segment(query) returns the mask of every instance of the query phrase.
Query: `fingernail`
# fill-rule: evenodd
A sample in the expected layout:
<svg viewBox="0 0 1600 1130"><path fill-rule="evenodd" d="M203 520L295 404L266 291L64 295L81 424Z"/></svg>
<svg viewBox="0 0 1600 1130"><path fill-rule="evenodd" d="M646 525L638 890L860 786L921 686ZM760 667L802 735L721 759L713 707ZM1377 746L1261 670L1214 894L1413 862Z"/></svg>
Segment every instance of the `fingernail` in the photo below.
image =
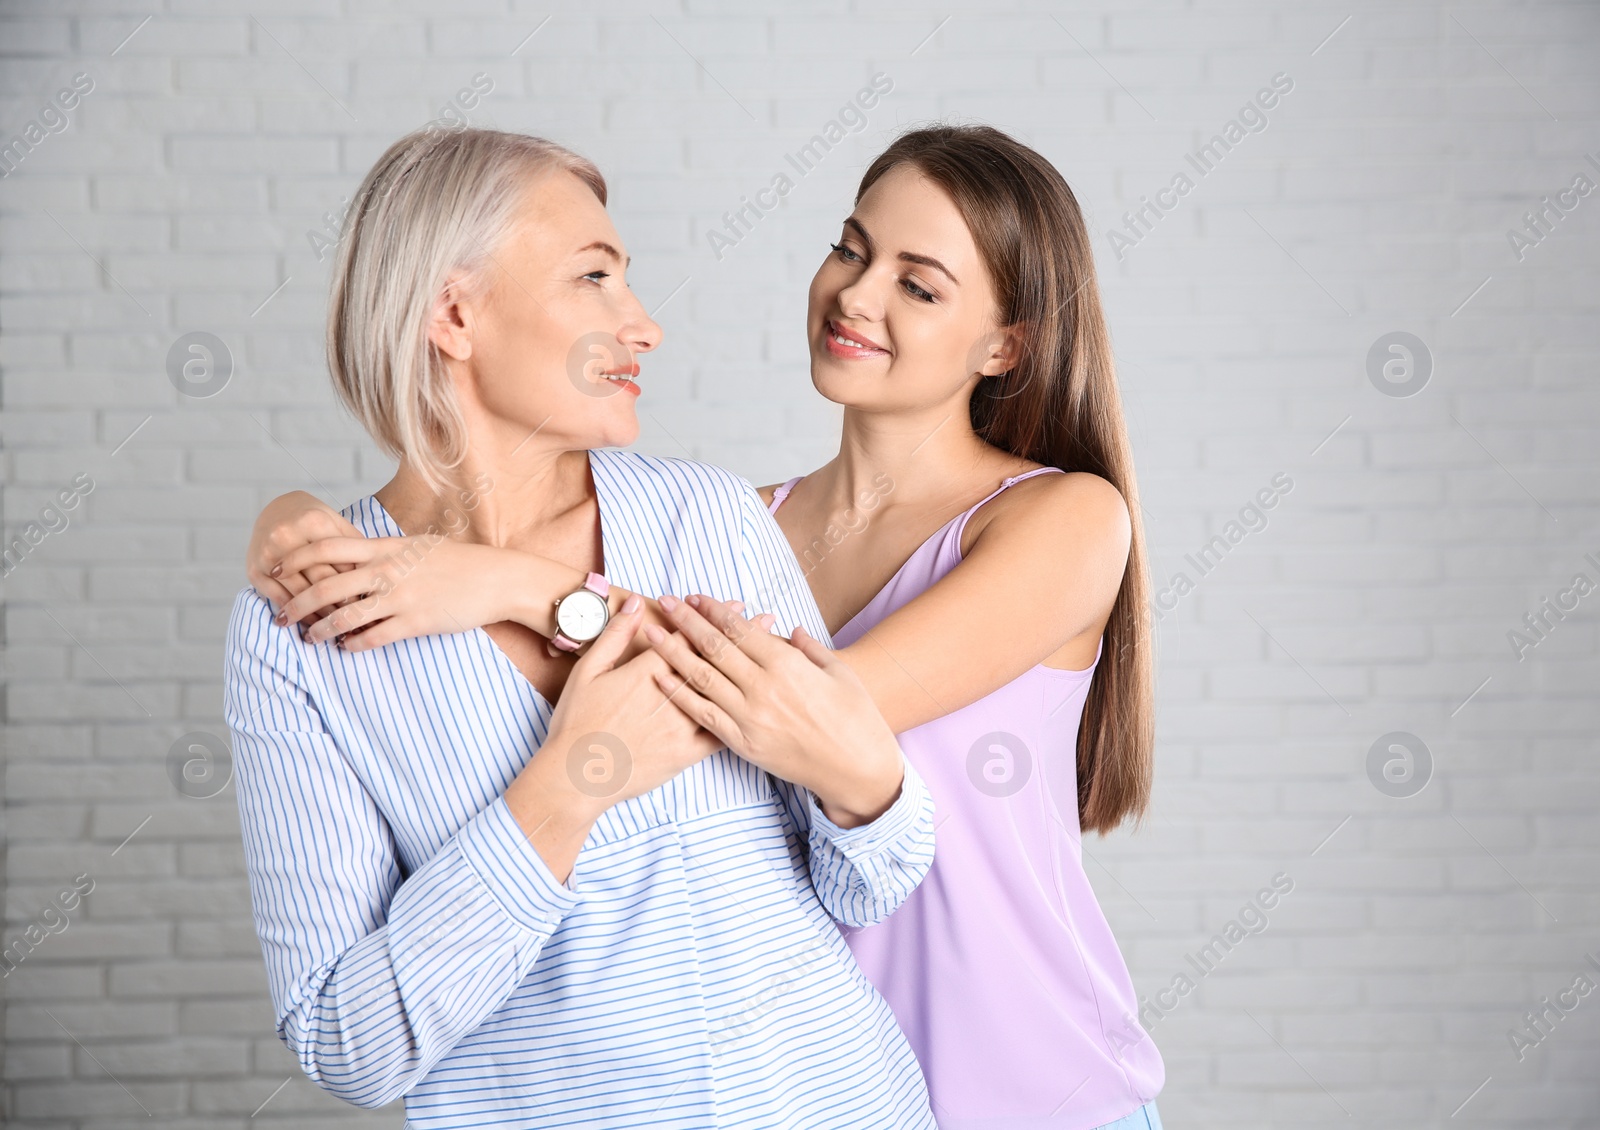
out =
<svg viewBox="0 0 1600 1130"><path fill-rule="evenodd" d="M638 610L642 603L640 597L636 594L630 594L621 607L622 614L630 614Z"/></svg>
<svg viewBox="0 0 1600 1130"><path fill-rule="evenodd" d="M280 626L286 624L286 612L281 610L274 616L274 622Z"/></svg>
<svg viewBox="0 0 1600 1130"><path fill-rule="evenodd" d="M658 643L665 638L665 634L662 629L657 626L652 624L646 626L645 631L648 640L653 644Z"/></svg>
<svg viewBox="0 0 1600 1130"><path fill-rule="evenodd" d="M730 602L730 606L734 611L742 613L744 612L745 606L743 602L738 600Z"/></svg>
<svg viewBox="0 0 1600 1130"><path fill-rule="evenodd" d="M664 611L671 612L675 610L679 602L675 597L669 594L663 594L658 598L658 602Z"/></svg>
<svg viewBox="0 0 1600 1130"><path fill-rule="evenodd" d="M699 595L691 595L686 598L688 603L693 607L699 609L701 602Z"/></svg>
<svg viewBox="0 0 1600 1130"><path fill-rule="evenodd" d="M281 563L272 568L269 575L275 578L281 573L282 567Z"/></svg>

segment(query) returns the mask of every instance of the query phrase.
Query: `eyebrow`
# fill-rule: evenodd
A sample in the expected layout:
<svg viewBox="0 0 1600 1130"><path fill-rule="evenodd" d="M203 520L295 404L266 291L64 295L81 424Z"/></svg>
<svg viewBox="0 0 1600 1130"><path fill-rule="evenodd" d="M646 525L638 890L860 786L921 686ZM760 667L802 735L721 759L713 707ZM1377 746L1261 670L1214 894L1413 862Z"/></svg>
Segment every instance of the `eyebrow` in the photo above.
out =
<svg viewBox="0 0 1600 1130"><path fill-rule="evenodd" d="M607 254L614 259L627 265L631 265L631 257L624 257L618 249L606 242L597 240L577 250L576 255L592 250L599 250Z"/></svg>
<svg viewBox="0 0 1600 1130"><path fill-rule="evenodd" d="M959 285L959 281L950 269L936 258L912 252L902 251L896 256L899 260L931 267L942 272L954 283ZM861 222L852 216L845 219L844 223L857 231L867 246L869 252L873 251L873 240Z"/></svg>

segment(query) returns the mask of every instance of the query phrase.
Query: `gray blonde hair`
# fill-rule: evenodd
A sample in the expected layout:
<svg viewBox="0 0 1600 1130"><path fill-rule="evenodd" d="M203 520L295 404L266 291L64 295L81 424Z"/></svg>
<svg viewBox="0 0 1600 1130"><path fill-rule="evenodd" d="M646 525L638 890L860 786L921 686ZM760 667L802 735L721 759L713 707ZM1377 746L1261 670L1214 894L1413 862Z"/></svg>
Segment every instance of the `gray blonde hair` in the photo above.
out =
<svg viewBox="0 0 1600 1130"><path fill-rule="evenodd" d="M606 203L606 184L595 164L552 141L526 135L475 128L443 129L429 125L395 141L368 172L345 216L332 278L326 337L327 364L340 399L387 455L410 464L438 494L460 485L454 472L466 454L466 430L452 384L427 331L439 295L450 276L461 271L471 289L485 285L492 256L511 231L519 203L533 175L557 169L572 171Z"/></svg>

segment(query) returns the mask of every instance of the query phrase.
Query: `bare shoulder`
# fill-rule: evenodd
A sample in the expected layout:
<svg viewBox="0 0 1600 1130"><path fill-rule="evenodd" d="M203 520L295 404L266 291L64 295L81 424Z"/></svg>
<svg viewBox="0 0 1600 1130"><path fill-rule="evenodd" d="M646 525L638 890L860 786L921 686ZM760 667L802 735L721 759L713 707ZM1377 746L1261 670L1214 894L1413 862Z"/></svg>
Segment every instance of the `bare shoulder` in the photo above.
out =
<svg viewBox="0 0 1600 1130"><path fill-rule="evenodd" d="M769 484L771 485L760 486L756 488L758 494L764 504L770 507L778 489L781 484Z"/></svg>
<svg viewBox="0 0 1600 1130"><path fill-rule="evenodd" d="M975 512L964 533L963 554L984 537L1020 546L1037 542L1042 550L1066 543L1101 545L1113 553L1126 554L1131 540L1131 519L1126 500L1112 482L1091 472L1067 472L1059 474L1037 475L1006 490Z"/></svg>

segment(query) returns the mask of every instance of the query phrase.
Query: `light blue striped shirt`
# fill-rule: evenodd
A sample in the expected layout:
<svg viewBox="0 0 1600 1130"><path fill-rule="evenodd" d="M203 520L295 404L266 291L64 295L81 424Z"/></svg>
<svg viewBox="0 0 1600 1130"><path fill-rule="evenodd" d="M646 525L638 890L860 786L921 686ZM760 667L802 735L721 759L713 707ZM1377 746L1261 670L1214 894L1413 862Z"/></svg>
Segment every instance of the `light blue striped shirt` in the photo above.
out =
<svg viewBox="0 0 1600 1130"><path fill-rule="evenodd" d="M226 704L257 933L262 943L280 1037L324 1090L363 1107L379 1107L403 1095L412 1127L934 1127L919 1066L884 1000L860 973L833 920L854 927L878 922L897 908L926 873L933 857L932 799L908 761L901 798L873 824L844 831L825 818L812 796L723 749L654 791L611 807L594 826L565 885L557 881L510 814L502 793L544 740L553 710L483 630L415 638L361 653L301 642L295 628L274 626L272 605L247 588L232 607L225 668ZM605 575L641 594L704 592L776 614L778 628L829 638L792 552L759 497L745 480L712 465L598 450L589 457L600 508ZM403 536L374 496L344 511L367 536Z"/></svg>

